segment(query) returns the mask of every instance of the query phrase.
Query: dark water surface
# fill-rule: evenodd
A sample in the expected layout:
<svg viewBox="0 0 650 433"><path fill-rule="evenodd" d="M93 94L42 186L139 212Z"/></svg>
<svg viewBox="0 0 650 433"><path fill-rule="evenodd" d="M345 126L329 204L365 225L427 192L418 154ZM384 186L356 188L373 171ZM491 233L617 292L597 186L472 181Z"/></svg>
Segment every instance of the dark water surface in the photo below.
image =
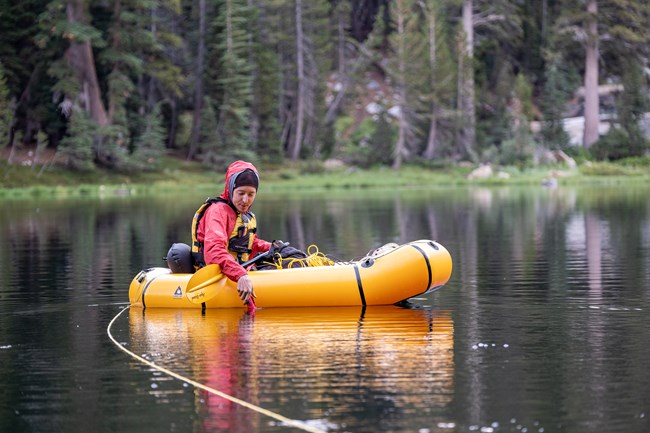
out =
<svg viewBox="0 0 650 433"><path fill-rule="evenodd" d="M587 187L583 188L443 189L390 191L368 190L282 196L262 193L255 205L263 239L285 239L301 249L315 243L323 253L340 260L356 259L386 243L433 238L447 247L455 263L451 281L438 292L412 300L412 307L262 309L252 316L239 309L200 311L126 309L128 283L141 268L164 265L162 259L172 242L189 242L191 216L204 197L191 194L168 197L126 197L79 200L0 201L0 432L285 432L314 431L343 432L650 432L650 187Z"/></svg>

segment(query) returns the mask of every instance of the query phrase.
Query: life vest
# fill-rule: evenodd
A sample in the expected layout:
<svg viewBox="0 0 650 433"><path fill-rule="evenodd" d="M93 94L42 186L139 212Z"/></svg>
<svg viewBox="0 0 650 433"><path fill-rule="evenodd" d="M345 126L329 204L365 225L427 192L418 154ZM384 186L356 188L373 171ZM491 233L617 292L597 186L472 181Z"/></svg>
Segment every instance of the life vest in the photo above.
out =
<svg viewBox="0 0 650 433"><path fill-rule="evenodd" d="M228 204L238 216L234 227L229 237L228 246L228 251L239 263L243 263L249 259L254 241L254 236L257 231L257 227L255 215L251 212L243 214L237 211L233 204L220 197L217 198L208 198L199 208L195 213L192 224L192 255L196 269L205 266L205 261L203 253L204 249L203 242L198 241L197 234L199 223L210 205L221 202Z"/></svg>

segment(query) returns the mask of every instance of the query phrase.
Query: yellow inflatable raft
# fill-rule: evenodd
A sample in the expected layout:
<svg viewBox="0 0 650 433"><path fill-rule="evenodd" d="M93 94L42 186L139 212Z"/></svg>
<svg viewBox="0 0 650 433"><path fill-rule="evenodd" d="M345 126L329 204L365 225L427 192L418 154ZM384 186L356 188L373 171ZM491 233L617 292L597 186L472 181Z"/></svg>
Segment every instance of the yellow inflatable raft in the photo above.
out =
<svg viewBox="0 0 650 433"><path fill-rule="evenodd" d="M273 307L340 306L390 305L438 289L450 279L452 268L452 261L449 252L439 243L429 240L420 240L385 250L359 261L326 266L248 272L256 293L255 305L260 308ZM132 306L145 308L222 308L243 307L236 290L236 283L224 277L215 282L216 295L203 304L191 302L186 295L187 284L193 274L173 274L168 268L151 268L142 271L135 276L129 288L129 298Z"/></svg>

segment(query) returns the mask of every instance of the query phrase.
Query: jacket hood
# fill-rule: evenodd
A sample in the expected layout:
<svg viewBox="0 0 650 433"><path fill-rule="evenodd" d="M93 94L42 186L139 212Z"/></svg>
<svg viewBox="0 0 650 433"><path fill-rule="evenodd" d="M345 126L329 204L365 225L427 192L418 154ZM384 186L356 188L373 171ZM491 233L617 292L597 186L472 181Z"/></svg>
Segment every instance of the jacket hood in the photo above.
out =
<svg viewBox="0 0 650 433"><path fill-rule="evenodd" d="M220 197L230 202L231 200L232 194L234 187L235 181L238 175L247 169L251 169L259 179L259 174L257 169L252 163L240 160L231 163L226 172L224 190Z"/></svg>

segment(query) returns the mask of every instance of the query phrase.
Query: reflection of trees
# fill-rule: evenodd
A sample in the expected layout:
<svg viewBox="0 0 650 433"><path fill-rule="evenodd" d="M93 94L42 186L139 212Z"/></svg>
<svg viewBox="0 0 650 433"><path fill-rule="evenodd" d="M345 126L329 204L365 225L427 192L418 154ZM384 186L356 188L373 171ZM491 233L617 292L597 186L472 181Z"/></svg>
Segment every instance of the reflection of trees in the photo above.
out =
<svg viewBox="0 0 650 433"><path fill-rule="evenodd" d="M0 259L13 278L35 297L47 296L50 291L68 289L64 293L87 296L93 299L105 294L105 288L129 282L128 276L140 267L162 264L162 257L169 247L169 242L164 236L173 220L184 216L187 225L184 229L189 233L189 225L194 208L174 206L164 200L144 199L131 199L109 200L87 199L89 200L62 201L20 202L2 209L8 211L0 213L0 240L11 247L1 252Z"/></svg>
<svg viewBox="0 0 650 433"><path fill-rule="evenodd" d="M456 340L475 344L483 342L509 343L509 352L496 355L488 350L457 350L457 364L466 366L456 385L457 393L466 397L457 403L463 419L482 419L486 413L499 414L498 395L505 395L510 403L503 417L526 410L525 400L553 402L560 395L572 404L568 411L604 413L612 406L612 391L623 377L644 377L637 362L616 362L621 353L627 353L626 359L647 359L647 351L626 334L626 327L638 336L635 323L621 323L615 315L601 313L609 305L617 305L617 299L631 299L628 291L648 287L648 268L650 257L647 241L648 214L647 188L626 190L601 188L590 190L559 189L550 191L536 188L462 192L446 203L447 207L434 209L438 230L453 240L438 239L451 251L454 262L454 273L448 287L439 294L441 299L458 297L456 314L464 320L456 329ZM564 415L557 404L548 403L549 419L561 419ZM508 365L494 365L489 360L503 355ZM535 383L534 389L542 394L530 395L527 383ZM622 286L609 284L605 281L620 281ZM585 389L593 390L588 397L583 395ZM576 306L584 305L584 311L575 311Z"/></svg>
<svg viewBox="0 0 650 433"><path fill-rule="evenodd" d="M65 431L99 431L103 429L101 413L104 401L100 391L106 387L100 374L87 374L102 367L98 354L103 353L106 342L96 336L105 334L106 319L98 307L88 307L114 299L117 289L125 292L135 268L155 256L160 260L161 254L156 250L170 212L163 210L152 214L149 202L128 199L110 200L91 199L51 200L44 198L33 201L2 201L0 211L0 288L4 312L23 312L12 316L0 326L0 341L21 341L20 350L11 351L15 359L6 358L0 370L0 375L12 374L12 382L3 381L8 401L17 402L28 388L37 398L28 401L34 405L34 413L53 411L57 407L83 408L83 414L61 418Z"/></svg>
<svg viewBox="0 0 650 433"><path fill-rule="evenodd" d="M598 302L601 299L602 289L602 277L601 264L602 250L600 224L598 219L592 214L586 214L584 223L585 225L585 244L588 273L588 279L591 296L595 297Z"/></svg>

